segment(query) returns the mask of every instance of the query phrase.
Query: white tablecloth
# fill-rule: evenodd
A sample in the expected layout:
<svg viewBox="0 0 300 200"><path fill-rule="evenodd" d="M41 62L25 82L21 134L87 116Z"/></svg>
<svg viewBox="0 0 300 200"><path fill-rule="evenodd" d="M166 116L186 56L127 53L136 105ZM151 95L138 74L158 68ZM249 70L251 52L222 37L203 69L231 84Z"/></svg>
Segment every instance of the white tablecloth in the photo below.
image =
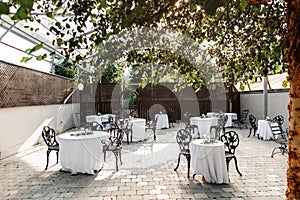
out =
<svg viewBox="0 0 300 200"><path fill-rule="evenodd" d="M228 118L227 123L226 121L225 127L231 127L233 126L232 121L233 120L237 120L237 114L235 113L224 113ZM217 117L220 113L214 112L209 112L208 111L207 116L213 117Z"/></svg>
<svg viewBox="0 0 300 200"><path fill-rule="evenodd" d="M170 128L169 127L168 115L166 114L156 114L155 117L155 119L157 119L156 129Z"/></svg>
<svg viewBox="0 0 300 200"><path fill-rule="evenodd" d="M220 141L216 143L208 144L203 144L203 139L197 139L192 141L190 146L191 152L191 165L193 169L195 174L202 175L207 183L216 183L220 184L225 183L229 183L228 172L227 173L224 143Z"/></svg>
<svg viewBox="0 0 300 200"><path fill-rule="evenodd" d="M201 139L205 134L208 138L210 135L210 127L212 126L216 126L218 123L218 118L213 118L215 117L209 118L192 117L190 119L190 124L193 125L197 125L199 129Z"/></svg>
<svg viewBox="0 0 300 200"><path fill-rule="evenodd" d="M103 148L101 140L109 138L109 133L102 131L94 131L93 134L76 136L74 134L82 133L85 131L78 131L74 132L68 132L57 136L60 147L59 155L60 159L60 163L65 171L69 171L73 174L79 173L83 173L94 174L94 170L98 170L102 167L103 161Z"/></svg>
<svg viewBox="0 0 300 200"><path fill-rule="evenodd" d="M113 122L115 122L116 115L112 114L105 114L103 115L87 115L86 118L86 122L89 123L94 122L94 121L100 124L103 124L103 122L108 122L110 116L113 117ZM106 127L105 125L103 128L104 130L108 130L110 127L108 123Z"/></svg>
<svg viewBox="0 0 300 200"><path fill-rule="evenodd" d="M129 119L128 122L132 124L133 124L132 127L133 132L132 135L132 140L135 141L140 141L145 140L149 138L149 135L146 133L145 128L146 124L146 120L141 118L136 118L134 119ZM124 135L124 140L128 141L127 140L126 135Z"/></svg>
<svg viewBox="0 0 300 200"><path fill-rule="evenodd" d="M269 124L270 123L266 120L258 120L258 125L257 134L259 134L259 137L263 139L264 140L269 140L273 137L272 134Z"/></svg>

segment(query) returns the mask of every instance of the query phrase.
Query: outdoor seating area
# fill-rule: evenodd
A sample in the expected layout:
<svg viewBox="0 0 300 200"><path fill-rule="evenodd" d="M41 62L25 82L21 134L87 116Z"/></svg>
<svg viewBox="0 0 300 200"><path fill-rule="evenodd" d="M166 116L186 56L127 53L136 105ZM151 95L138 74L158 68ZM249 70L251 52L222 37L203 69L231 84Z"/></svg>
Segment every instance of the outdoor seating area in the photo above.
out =
<svg viewBox="0 0 300 200"><path fill-rule="evenodd" d="M188 163L187 159L181 159L180 164L174 172L174 168L178 163L178 156L180 149L176 140L177 132L185 127L184 123L176 123L173 128L158 130L156 141L151 138L147 140L128 144L123 142L121 152L122 158L118 157L120 148L108 145L103 150L111 150L116 152L106 152L105 162L102 155L101 164L95 163L97 171L93 171L91 175L84 173L73 174L62 169L61 160L57 165L55 153L50 154L49 168L45 170L47 148L45 144L38 145L33 148L0 161L0 174L3 179L0 184L0 199L26 198L61 199L67 198L74 199L121 199L125 197L132 199L225 199L229 198L240 199L284 199L286 187L285 183L286 163L287 155L279 155L271 158L270 154L277 144L273 141L259 140L255 137L247 137L249 130L245 129L233 128L227 129L237 133L240 140L239 145L236 149L235 155L238 160L238 168L242 175L236 172L236 167L233 163L229 165L229 173L228 175L224 156L222 168L216 168L223 174L220 178L210 179L212 174L203 174L203 162L197 161L192 157L195 151L202 153L201 147L191 146L191 162L190 173L196 175L188 178ZM191 143L203 145L198 139L193 139ZM109 134L99 137L99 147L104 136L109 138ZM214 148L214 154L221 156L217 152L223 148ZM212 164L214 159L203 158ZM99 131L94 131L93 137L98 135ZM220 158L216 158L216 164L220 163ZM75 132L73 132L69 132L69 136ZM223 142L219 141L217 146ZM85 155L84 159L88 159Z"/></svg>
<svg viewBox="0 0 300 200"><path fill-rule="evenodd" d="M218 2L182 0L176 1L47 1L21 0L17 1L1 1L0 6L0 150L0 200L31 199L138 200L181 199L256 200L300 199L299 180L300 139L299 83L300 49L298 40L300 36L298 15L300 8L295 0L287 1L222 1Z"/></svg>

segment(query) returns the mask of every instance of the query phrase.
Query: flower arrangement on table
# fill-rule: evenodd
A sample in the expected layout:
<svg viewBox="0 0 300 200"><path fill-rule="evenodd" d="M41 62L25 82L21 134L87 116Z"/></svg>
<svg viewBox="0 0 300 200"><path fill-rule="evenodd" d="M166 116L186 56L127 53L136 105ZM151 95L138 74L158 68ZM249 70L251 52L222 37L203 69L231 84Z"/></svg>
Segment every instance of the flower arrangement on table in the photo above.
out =
<svg viewBox="0 0 300 200"><path fill-rule="evenodd" d="M101 116L102 115L99 111L97 114L97 116Z"/></svg>
<svg viewBox="0 0 300 200"><path fill-rule="evenodd" d="M268 121L272 121L272 119L267 116L266 115L266 119L264 120Z"/></svg>
<svg viewBox="0 0 300 200"><path fill-rule="evenodd" d="M211 118L208 116L203 114L199 117L202 118Z"/></svg>
<svg viewBox="0 0 300 200"><path fill-rule="evenodd" d="M85 135L90 135L94 133L92 132L81 132L83 133L79 133L69 134L72 136L78 136L76 137L80 136Z"/></svg>

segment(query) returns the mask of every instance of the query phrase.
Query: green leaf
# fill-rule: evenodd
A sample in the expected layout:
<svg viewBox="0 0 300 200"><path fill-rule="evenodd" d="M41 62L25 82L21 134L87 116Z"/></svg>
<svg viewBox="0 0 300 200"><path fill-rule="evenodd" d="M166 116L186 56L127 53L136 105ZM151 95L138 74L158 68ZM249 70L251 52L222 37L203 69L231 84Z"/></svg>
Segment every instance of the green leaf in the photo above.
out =
<svg viewBox="0 0 300 200"><path fill-rule="evenodd" d="M40 55L36 57L36 60L40 61L44 58L42 57L44 56Z"/></svg>
<svg viewBox="0 0 300 200"><path fill-rule="evenodd" d="M19 20L17 19L22 20L29 18L28 17L28 15L26 11L23 7L20 7L12 18L14 20Z"/></svg>
<svg viewBox="0 0 300 200"><path fill-rule="evenodd" d="M61 46L63 42L64 41L60 38L58 38L57 41L58 46Z"/></svg>
<svg viewBox="0 0 300 200"><path fill-rule="evenodd" d="M216 11L219 6L219 0L206 0L204 6L205 13L211 16L213 16L214 15Z"/></svg>
<svg viewBox="0 0 300 200"><path fill-rule="evenodd" d="M3 14L9 14L9 8L8 4L4 3L1 1L0 4L0 15Z"/></svg>
<svg viewBox="0 0 300 200"><path fill-rule="evenodd" d="M21 61L21 62L25 62L25 63L33 58L31 57L23 57Z"/></svg>
<svg viewBox="0 0 300 200"><path fill-rule="evenodd" d="M285 79L282 83L282 87L285 88L289 85L288 84L286 80Z"/></svg>
<svg viewBox="0 0 300 200"><path fill-rule="evenodd" d="M37 45L31 49L30 49L28 53L30 54L37 51L42 48L43 48L43 44L39 44Z"/></svg>
<svg viewBox="0 0 300 200"><path fill-rule="evenodd" d="M48 12L47 11L46 16L52 19L54 19L53 13L52 12Z"/></svg>
<svg viewBox="0 0 300 200"><path fill-rule="evenodd" d="M241 8L244 10L247 6L249 4L249 0L241 0Z"/></svg>

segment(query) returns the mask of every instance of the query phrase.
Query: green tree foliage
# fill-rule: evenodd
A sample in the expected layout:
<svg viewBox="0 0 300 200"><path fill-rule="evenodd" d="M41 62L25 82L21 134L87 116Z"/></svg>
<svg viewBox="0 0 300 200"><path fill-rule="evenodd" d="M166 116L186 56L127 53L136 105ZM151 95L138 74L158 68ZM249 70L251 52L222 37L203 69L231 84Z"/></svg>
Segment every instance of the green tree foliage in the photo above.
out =
<svg viewBox="0 0 300 200"><path fill-rule="evenodd" d="M73 79L75 78L76 72L76 68L66 60L65 60L59 65L55 65L52 69L53 70L52 72L58 75Z"/></svg>

